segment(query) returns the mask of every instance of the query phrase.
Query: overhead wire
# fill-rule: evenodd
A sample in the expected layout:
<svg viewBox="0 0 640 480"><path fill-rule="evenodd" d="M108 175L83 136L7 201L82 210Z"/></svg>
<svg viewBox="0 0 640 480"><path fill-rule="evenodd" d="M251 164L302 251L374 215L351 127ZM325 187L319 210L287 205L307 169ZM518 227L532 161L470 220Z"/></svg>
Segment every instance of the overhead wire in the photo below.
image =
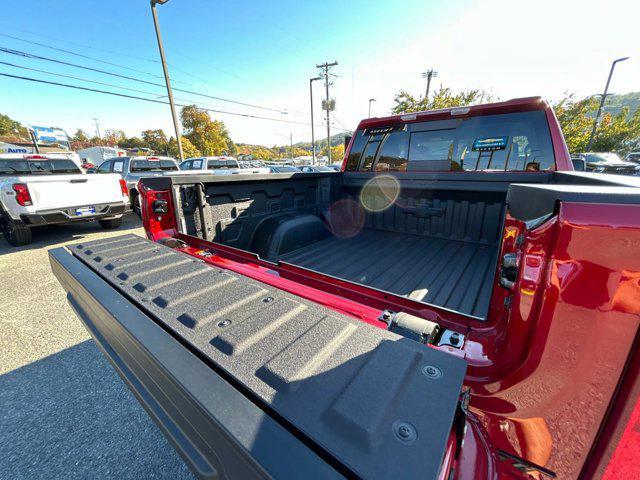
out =
<svg viewBox="0 0 640 480"><path fill-rule="evenodd" d="M162 98L157 95L157 92L151 92L149 91L136 89L106 82L102 82L81 77L53 72L45 70L14 64L13 63L0 61L0 65L4 65L24 70L36 72L54 76L76 80L99 85L107 86L134 92L153 96L157 98ZM189 102L193 100L179 97L173 97L177 100ZM208 106L212 108L223 108L216 105L214 106L204 103L202 105Z"/></svg>
<svg viewBox="0 0 640 480"><path fill-rule="evenodd" d="M78 47L104 52L110 54L153 63L160 63L160 61L156 59L147 58L135 55L125 53L102 48L91 45L84 44L53 36L43 34L39 32L35 32L9 25L0 23L0 27L9 29L35 36L64 43Z"/></svg>
<svg viewBox="0 0 640 480"><path fill-rule="evenodd" d="M86 87L55 82L39 79L9 74L10 73L0 72L0 76L33 82L75 89L104 94L154 103L168 105L169 102L120 93ZM266 117L250 114L234 112L208 108L204 108L198 107L202 110L210 112L235 116L272 121L291 124L308 125L308 123L270 117ZM188 106L184 104L175 104L176 106L183 107Z"/></svg>
<svg viewBox="0 0 640 480"><path fill-rule="evenodd" d="M0 52L28 58L46 61L94 72L116 77L162 88L165 88L165 85L134 77L87 66L42 56L31 53L0 46ZM225 98L206 94L189 90L174 87L172 90L195 95L244 106L268 111L272 111L281 114L288 114L287 110L272 108Z"/></svg>
<svg viewBox="0 0 640 480"><path fill-rule="evenodd" d="M134 68L111 62L87 55L79 53L69 50L56 47L39 42L34 41L21 38L4 33L0 33L0 36L27 43L60 52L108 65L120 68L158 78L162 78L162 76Z"/></svg>

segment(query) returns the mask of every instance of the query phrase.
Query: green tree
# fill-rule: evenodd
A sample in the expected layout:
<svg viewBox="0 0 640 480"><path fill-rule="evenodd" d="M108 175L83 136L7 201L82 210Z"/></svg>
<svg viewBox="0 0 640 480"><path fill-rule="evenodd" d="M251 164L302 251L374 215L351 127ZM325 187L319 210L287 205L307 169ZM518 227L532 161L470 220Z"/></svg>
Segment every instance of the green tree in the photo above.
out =
<svg viewBox="0 0 640 480"><path fill-rule="evenodd" d="M599 101L598 97L589 97L577 100L573 94L569 94L554 105L554 109L570 152L575 153L586 151L592 130L593 124ZM607 112L601 116L591 149L593 151L613 151L624 154L635 147L640 136L640 108L631 114L628 106L622 106L613 113Z"/></svg>
<svg viewBox="0 0 640 480"><path fill-rule="evenodd" d="M185 159L190 158L202 156L201 152L193 145L189 139L182 135L181 140L183 154ZM172 136L168 143L167 153L168 155L177 159L179 158L179 151L177 141Z"/></svg>
<svg viewBox="0 0 640 480"><path fill-rule="evenodd" d="M16 136L22 138L29 138L29 134L27 129L19 122L10 118L9 116L0 113L0 135L9 136Z"/></svg>
<svg viewBox="0 0 640 480"><path fill-rule="evenodd" d="M208 156L220 155L225 153L232 154L237 152L237 148L230 138L229 134L223 122L217 120L213 121L207 112L198 108L194 105L182 107L181 114L182 124L186 133L184 135L203 155Z"/></svg>
<svg viewBox="0 0 640 480"><path fill-rule="evenodd" d="M119 145L120 147L129 149L140 148L147 148L147 143L143 140L141 138L137 137L133 137L127 138L122 142Z"/></svg>
<svg viewBox="0 0 640 480"><path fill-rule="evenodd" d="M402 90L394 96L395 105L391 111L395 114L401 114L435 109L459 107L472 105L494 101L494 96L483 90L479 89L463 90L457 93L453 93L451 89L440 86L428 99L424 97L415 97L405 90Z"/></svg>
<svg viewBox="0 0 640 480"><path fill-rule="evenodd" d="M580 100L576 100L574 94L569 94L554 105L554 111L559 122L568 147L569 151L575 153L585 151L587 147L590 133L593 125L593 119L590 115L597 109L598 101L597 97L592 97Z"/></svg>
<svg viewBox="0 0 640 480"><path fill-rule="evenodd" d="M153 130L147 130L143 131L141 135L142 139L145 144L145 147L149 148L157 153L166 153L168 146L168 141L167 137L162 129L157 129Z"/></svg>
<svg viewBox="0 0 640 480"><path fill-rule="evenodd" d="M83 142L85 143L89 141L89 138L85 132L81 129L77 129L76 133L71 137L71 141L76 142Z"/></svg>

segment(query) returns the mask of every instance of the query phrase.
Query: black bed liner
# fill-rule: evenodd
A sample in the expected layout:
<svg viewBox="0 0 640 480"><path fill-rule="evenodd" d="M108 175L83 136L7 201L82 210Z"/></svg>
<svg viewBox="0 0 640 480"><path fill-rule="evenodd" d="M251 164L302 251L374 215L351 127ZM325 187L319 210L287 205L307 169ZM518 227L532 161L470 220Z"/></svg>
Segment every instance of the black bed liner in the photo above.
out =
<svg viewBox="0 0 640 480"><path fill-rule="evenodd" d="M280 256L279 260L343 279L407 297L481 319L485 319L489 308L490 291L493 287L498 246L472 242L372 230L365 229L356 236L348 238L331 237Z"/></svg>
<svg viewBox="0 0 640 480"><path fill-rule="evenodd" d="M121 294L195 353L315 452L320 454L341 473L366 478L436 478L452 424L466 367L463 360L332 311L319 305L234 273L217 269L191 257L132 235L74 245L70 250ZM422 371L428 365L435 367L443 374L435 380ZM208 453L220 463L216 453ZM220 405L223 410L234 406Z"/></svg>

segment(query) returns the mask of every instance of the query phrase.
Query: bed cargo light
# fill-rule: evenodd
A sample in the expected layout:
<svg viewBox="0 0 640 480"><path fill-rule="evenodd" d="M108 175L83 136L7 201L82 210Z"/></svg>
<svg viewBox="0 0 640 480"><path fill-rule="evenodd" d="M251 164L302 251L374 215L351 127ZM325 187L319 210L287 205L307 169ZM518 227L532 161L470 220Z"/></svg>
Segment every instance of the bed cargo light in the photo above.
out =
<svg viewBox="0 0 640 480"><path fill-rule="evenodd" d="M27 185L23 183L17 183L12 185L13 190L16 192L16 200L19 205L24 206L32 206L32 200Z"/></svg>

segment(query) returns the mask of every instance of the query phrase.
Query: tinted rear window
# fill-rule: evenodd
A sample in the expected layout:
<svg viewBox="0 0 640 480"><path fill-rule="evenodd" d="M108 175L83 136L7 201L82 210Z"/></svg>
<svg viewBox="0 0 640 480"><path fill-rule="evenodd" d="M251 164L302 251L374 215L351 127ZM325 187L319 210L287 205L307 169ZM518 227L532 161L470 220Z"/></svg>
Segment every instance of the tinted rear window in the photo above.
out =
<svg viewBox="0 0 640 480"><path fill-rule="evenodd" d="M212 169L224 169L239 168L238 162L234 160L209 160L207 164L207 168L211 170Z"/></svg>
<svg viewBox="0 0 640 480"><path fill-rule="evenodd" d="M133 160L131 163L130 171L133 172L161 171L177 171L178 169L177 165L173 161L167 160Z"/></svg>
<svg viewBox="0 0 640 480"><path fill-rule="evenodd" d="M5 175L35 175L40 174L44 175L49 174L78 174L83 172L80 169L72 160L62 159L40 160L11 160L0 160L0 174Z"/></svg>
<svg viewBox="0 0 640 480"><path fill-rule="evenodd" d="M423 122L397 126L382 134L379 129L369 135L367 131L358 131L345 168L349 171L410 171L493 170L506 171L555 169L555 160L545 112L536 111L517 113L463 118L440 121Z"/></svg>

